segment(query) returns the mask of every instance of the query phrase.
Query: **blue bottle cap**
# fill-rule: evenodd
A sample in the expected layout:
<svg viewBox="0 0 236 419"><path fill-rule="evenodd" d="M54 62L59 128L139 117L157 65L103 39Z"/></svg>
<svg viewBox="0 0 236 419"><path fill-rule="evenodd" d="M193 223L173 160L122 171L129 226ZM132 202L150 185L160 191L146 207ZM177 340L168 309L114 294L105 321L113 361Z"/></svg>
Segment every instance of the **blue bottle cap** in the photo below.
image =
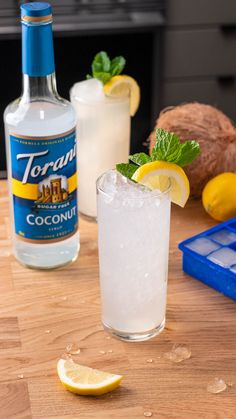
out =
<svg viewBox="0 0 236 419"><path fill-rule="evenodd" d="M26 3L21 5L21 17L23 21L32 22L45 22L52 19L52 9L50 4L45 2L32 2L30 3Z"/></svg>
<svg viewBox="0 0 236 419"><path fill-rule="evenodd" d="M22 65L23 73L33 77L43 77L53 73L55 71L53 46L52 27L52 9L50 4L45 2L32 2L21 5L22 31Z"/></svg>

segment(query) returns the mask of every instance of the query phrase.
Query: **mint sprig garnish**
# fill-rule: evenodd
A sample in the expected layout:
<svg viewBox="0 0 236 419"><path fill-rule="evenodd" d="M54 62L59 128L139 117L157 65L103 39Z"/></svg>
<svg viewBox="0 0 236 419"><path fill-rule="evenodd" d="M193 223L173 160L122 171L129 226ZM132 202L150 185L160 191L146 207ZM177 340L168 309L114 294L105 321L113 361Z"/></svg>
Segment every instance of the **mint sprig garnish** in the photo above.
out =
<svg viewBox="0 0 236 419"><path fill-rule="evenodd" d="M181 144L179 137L175 134L164 130L159 127L156 131L156 142L153 148L151 156L151 161L159 160L171 162L183 167L189 164L199 155L200 151L200 147L197 141L192 140L188 140Z"/></svg>
<svg viewBox="0 0 236 419"><path fill-rule="evenodd" d="M138 153L129 156L129 160L130 160L134 163L139 166L141 166L151 161L151 157L145 153L143 152L139 153Z"/></svg>
<svg viewBox="0 0 236 419"><path fill-rule="evenodd" d="M119 163L121 164L116 164L116 170L122 174L124 176L130 179L131 179L136 170L137 170L138 166L134 164L126 163Z"/></svg>
<svg viewBox="0 0 236 419"><path fill-rule="evenodd" d="M181 150L180 155L177 161L175 161L175 163L182 167L183 167L193 162L195 159L200 153L200 148L199 143L193 140L189 140L182 144L181 145Z"/></svg>
<svg viewBox="0 0 236 419"><path fill-rule="evenodd" d="M147 163L159 160L174 163L182 167L183 167L191 163L200 153L200 147L197 141L193 140L188 140L181 144L179 137L175 134L171 132L166 131L160 128L157 128L156 133L156 142L153 148L152 152L150 156L145 153L138 153L129 156L129 160L133 163L119 164L116 165L116 169L124 176L131 179L135 171L141 166Z"/></svg>
<svg viewBox="0 0 236 419"><path fill-rule="evenodd" d="M95 55L94 59L92 63L92 75L88 74L86 79L95 78L96 78L100 80L103 84L105 84L114 76L120 74L123 70L125 66L126 62L125 58L122 56L118 56L114 58L111 61L108 55L105 51L101 51Z"/></svg>

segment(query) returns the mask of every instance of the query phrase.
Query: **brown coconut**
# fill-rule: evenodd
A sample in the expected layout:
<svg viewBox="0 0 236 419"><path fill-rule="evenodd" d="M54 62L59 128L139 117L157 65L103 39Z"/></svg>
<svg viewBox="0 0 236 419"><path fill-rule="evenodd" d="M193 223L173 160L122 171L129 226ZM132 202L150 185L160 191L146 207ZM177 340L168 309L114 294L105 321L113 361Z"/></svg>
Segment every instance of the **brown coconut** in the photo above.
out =
<svg viewBox="0 0 236 419"><path fill-rule="evenodd" d="M220 173L228 171L232 172L236 172L236 130L227 116L217 109L209 105L202 104L195 102L167 108L162 111L157 119L155 128L162 128L168 131L176 133L180 137L181 141L189 140L198 140L201 150L200 156L192 163L184 169L190 181L191 189L191 195L196 197L200 196L204 187L208 180ZM149 138L151 151L156 141L154 129Z"/></svg>

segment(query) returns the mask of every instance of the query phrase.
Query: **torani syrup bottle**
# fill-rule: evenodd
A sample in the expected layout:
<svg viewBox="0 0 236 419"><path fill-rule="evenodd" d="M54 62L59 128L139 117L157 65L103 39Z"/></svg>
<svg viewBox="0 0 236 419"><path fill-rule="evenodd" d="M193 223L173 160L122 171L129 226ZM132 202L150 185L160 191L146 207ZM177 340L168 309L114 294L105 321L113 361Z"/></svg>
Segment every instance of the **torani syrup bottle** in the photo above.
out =
<svg viewBox="0 0 236 419"><path fill-rule="evenodd" d="M56 85L52 30L52 12L50 4L43 2L26 3L21 6L22 34L22 52L23 92L20 98L11 103L6 109L4 115L5 124L9 187L11 196L13 225L13 245L15 257L23 264L33 268L48 269L58 267L76 259L79 250L77 191L75 114L71 104L58 95Z"/></svg>

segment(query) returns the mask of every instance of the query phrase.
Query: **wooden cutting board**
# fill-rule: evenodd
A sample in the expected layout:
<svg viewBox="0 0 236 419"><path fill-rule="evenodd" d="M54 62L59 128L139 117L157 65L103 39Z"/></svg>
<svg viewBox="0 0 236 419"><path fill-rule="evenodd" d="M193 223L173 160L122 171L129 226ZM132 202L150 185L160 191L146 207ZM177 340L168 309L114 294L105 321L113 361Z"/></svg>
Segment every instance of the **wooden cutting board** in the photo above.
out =
<svg viewBox="0 0 236 419"><path fill-rule="evenodd" d="M100 321L100 310L97 241L97 224L81 220L81 249L78 261L62 269L47 272L30 270L21 266L13 257L11 251L9 213L6 182L1 180L0 185L0 370L0 419L26 419L33 418L56 419L99 418L143 418L145 412L159 419L175 418L180 419L234 419L236 415L235 400L236 390L236 306L234 302L184 274L181 268L181 254L177 247L180 241L215 224L205 213L199 201L191 201L184 210L173 206L171 232L167 322L166 330L158 337L143 343L125 343L111 338L103 331ZM116 391L98 398L80 397L68 392L61 386L56 373L56 363L69 343L75 343L82 351L73 357L77 362L126 376L123 383ZM191 348L192 354L191 358L179 364L174 364L164 358L164 353L170 350L174 343L185 343ZM206 392L207 383L214 377L222 378L231 385L222 393L216 395Z"/></svg>

